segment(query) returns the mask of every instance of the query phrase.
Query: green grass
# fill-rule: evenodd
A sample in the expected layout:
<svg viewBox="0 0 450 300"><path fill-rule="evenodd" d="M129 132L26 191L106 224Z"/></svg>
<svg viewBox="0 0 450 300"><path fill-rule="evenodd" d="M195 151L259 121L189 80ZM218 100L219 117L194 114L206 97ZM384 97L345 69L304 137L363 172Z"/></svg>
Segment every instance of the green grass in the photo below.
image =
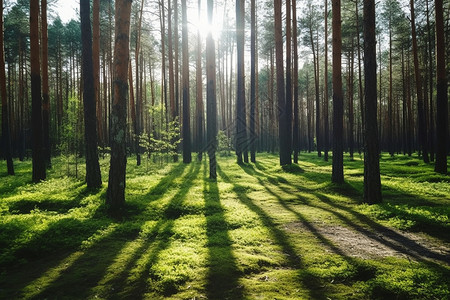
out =
<svg viewBox="0 0 450 300"><path fill-rule="evenodd" d="M234 157L218 157L218 181L209 181L206 161L186 165L181 163L135 166L135 160L130 158L127 166L126 213L121 221L108 218L104 203L106 191L108 159L101 160L104 185L97 191L89 191L83 181L83 165L78 167L78 178L64 176L67 165L55 158L46 182L31 184L31 161L15 162L16 176L7 176L5 161L0 163L0 299L117 299L202 299L448 299L450 295L450 178L433 172L433 166L424 164L416 158L383 155L381 162L384 203L370 206L362 204L363 176L363 163L358 157L355 161L345 160L345 185L330 184L332 162L325 162L315 154L301 153L300 164L282 168L278 164L278 157L267 154L257 154L257 164L236 165Z"/></svg>

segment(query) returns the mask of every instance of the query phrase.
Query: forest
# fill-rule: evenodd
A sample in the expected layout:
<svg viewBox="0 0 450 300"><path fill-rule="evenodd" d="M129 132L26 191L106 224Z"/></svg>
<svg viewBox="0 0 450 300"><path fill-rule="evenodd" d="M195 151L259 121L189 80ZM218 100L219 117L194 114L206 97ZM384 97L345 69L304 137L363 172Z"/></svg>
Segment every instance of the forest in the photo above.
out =
<svg viewBox="0 0 450 300"><path fill-rule="evenodd" d="M0 26L0 97L1 101L0 172L0 299L450 299L450 179L448 169L450 153L449 97L450 49L450 0L272 0L78 0L76 12L68 20L61 18L70 5L64 0L2 0Z"/></svg>

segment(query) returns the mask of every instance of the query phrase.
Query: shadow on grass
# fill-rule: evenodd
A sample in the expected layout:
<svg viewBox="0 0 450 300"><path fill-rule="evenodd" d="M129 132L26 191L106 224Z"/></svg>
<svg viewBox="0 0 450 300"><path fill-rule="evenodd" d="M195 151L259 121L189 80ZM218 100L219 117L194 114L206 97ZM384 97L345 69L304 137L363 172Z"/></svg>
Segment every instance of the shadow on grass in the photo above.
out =
<svg viewBox="0 0 450 300"><path fill-rule="evenodd" d="M163 219L152 228L151 232L147 232L144 239L139 236L146 219L138 219L125 220L121 223L111 223L111 219L103 217L103 219L89 219L81 221L76 219L63 219L53 224L45 231L36 236L22 251L40 251L35 253L25 253L25 256L38 259L25 266L36 265L37 269L27 273L21 268L13 269L0 281L6 285L13 280L14 288L4 292L6 298L12 298L26 296L30 298L56 298L60 297L87 298L91 296L101 295L107 298L115 296L121 289L126 297L141 297L148 289L148 278L153 275L157 281L158 274L150 274L149 268L158 258L158 254L168 247L172 234L173 220L167 221ZM191 166L178 192L169 200L169 205L182 202L199 171L199 166ZM180 164L157 184L153 190L171 188L172 180L182 175L185 164ZM175 292L179 282L172 282L163 282L158 286L160 293L169 295ZM144 264L140 274L134 273L131 282L128 277L130 270L138 264ZM48 257L47 247L55 248L59 256ZM136 243L135 247L131 249L125 249L131 243ZM146 195L147 201L157 200ZM107 233L103 232L108 226L112 228ZM92 243L89 247L82 246L86 242ZM109 269L117 264L117 270ZM163 193L158 193L159 198L163 197ZM127 251L133 253L124 255ZM71 252L63 255L67 251Z"/></svg>
<svg viewBox="0 0 450 300"><path fill-rule="evenodd" d="M393 230L374 221L368 217L349 208L332 201L328 196L322 193L316 193L315 195L324 203L329 205L330 209L323 206L315 206L334 215L350 227L363 234L367 237L394 250L412 257L418 261L425 262L431 259L448 265L450 261L450 254L444 254L433 251L420 244L404 235L400 234ZM357 219L361 223L368 226L369 228L364 227L354 222L350 219L342 214L341 212L345 212L349 213Z"/></svg>
<svg viewBox="0 0 450 300"><path fill-rule="evenodd" d="M357 260L347 255L329 239L322 234L314 224L306 219L304 215L295 210L285 202L287 201L268 186L261 177L265 177L266 175L261 173L255 172L253 166L249 165L242 168L246 173L254 177L263 188L270 194L277 199L277 202L287 211L295 215L300 224L316 237L318 241L319 241L332 252L340 256L351 265L355 267L354 278L345 278L345 280L353 279L358 280L369 280L375 276L375 268L370 269L366 265L362 264ZM316 283L314 287L309 280L313 279L310 274L304 278L304 284L308 286L309 285L313 288L317 288L318 283L319 285L318 279L315 279ZM319 292L318 294L312 294L313 297L322 296ZM305 201L304 204L308 205L309 201ZM311 289L316 293L316 289Z"/></svg>
<svg viewBox="0 0 450 300"><path fill-rule="evenodd" d="M208 242L208 273L207 278L208 282L206 287L208 299L242 299L242 288L239 284L239 279L242 275L237 266L236 259L233 253L232 246L232 242L228 232L228 225L225 219L225 212L221 204L220 199L218 186L216 180L212 180L207 177L207 168L205 163L204 165L203 180L204 184L203 191L205 202L206 231Z"/></svg>
<svg viewBox="0 0 450 300"><path fill-rule="evenodd" d="M289 240L289 238L285 232L279 228L279 226L274 222L273 218L269 215L258 205L253 202L246 194L246 187L231 180L222 169L218 165L217 170L219 175L224 181L233 185L233 190L238 197L239 200L252 211L257 214L262 223L268 230L271 236L275 240L275 244L279 245L287 260L286 265L282 268L298 270L299 278L300 281L307 290L311 298L316 299L327 299L326 292L321 288L323 288L321 280L309 272L305 270L301 258ZM250 164L245 166L240 166L245 170L253 170L249 172L260 173L254 169Z"/></svg>
<svg viewBox="0 0 450 300"><path fill-rule="evenodd" d="M424 262L431 260L437 261L448 264L450 260L450 255L431 250L408 237L376 222L365 215L356 211L349 206L343 205L336 202L331 199L323 192L316 189L308 191L329 207L309 201L305 204L331 213L351 228L371 239L386 246L391 249L409 256L419 261ZM326 191L345 196L351 199L361 199L360 191L347 182L339 185L330 184L326 187ZM441 225L429 223L419 230L441 239L448 240L448 233ZM284 208L288 209L289 207L276 193L269 191L266 186L266 190L277 198ZM405 215L405 212L393 206L385 206L384 209L391 207L394 211L390 212L399 215ZM349 213L363 225L359 225L343 214L343 212ZM292 188L299 190L307 190L307 188L285 182ZM306 173L301 175L306 177L310 180L314 180L314 173L310 171L311 175ZM244 168L242 169L251 175L258 175L258 174ZM424 203L425 199L411 195L411 197L420 198L415 201ZM280 186L278 187L286 192L292 192ZM264 186L264 182L259 178L256 179ZM418 216L409 216L413 219L418 220ZM322 183L321 179L316 179L318 183ZM419 222L423 225L424 221ZM267 175L259 173L259 175ZM355 203L361 202L357 200Z"/></svg>
<svg viewBox="0 0 450 300"><path fill-rule="evenodd" d="M14 214L29 214L33 210L37 209L43 211L47 211L61 214L66 213L71 209L80 206L82 200L88 196L96 194L101 190L99 189L88 189L84 182L79 182L81 183L73 187L78 190L75 197L67 199L46 199L40 200L24 199L17 201L15 201L9 204L9 213Z"/></svg>

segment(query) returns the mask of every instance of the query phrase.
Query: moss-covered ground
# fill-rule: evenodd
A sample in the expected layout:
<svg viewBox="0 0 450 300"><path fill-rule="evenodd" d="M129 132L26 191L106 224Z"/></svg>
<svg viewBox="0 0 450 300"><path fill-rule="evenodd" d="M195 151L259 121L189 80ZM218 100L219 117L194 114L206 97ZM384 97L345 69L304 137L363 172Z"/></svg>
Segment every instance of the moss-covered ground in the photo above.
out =
<svg viewBox="0 0 450 300"><path fill-rule="evenodd" d="M234 157L218 157L218 181L208 180L207 162L152 164L135 167L135 159L129 158L127 169L126 212L122 221L107 217L104 203L106 190L108 159L102 160L104 187L96 191L87 190L79 167L79 179L66 176L66 163L55 159L46 182L31 184L31 161L15 162L17 176L7 176L5 162L0 163L0 299L7 299L334 299L450 299L450 177L433 173L433 166L424 164L417 158L382 155L381 166L384 203L370 206L362 204L363 176L363 163L361 159L345 160L345 185L330 184L331 162L325 162L315 154L301 153L299 164L286 168L280 168L276 155L258 154L256 164L236 165Z"/></svg>

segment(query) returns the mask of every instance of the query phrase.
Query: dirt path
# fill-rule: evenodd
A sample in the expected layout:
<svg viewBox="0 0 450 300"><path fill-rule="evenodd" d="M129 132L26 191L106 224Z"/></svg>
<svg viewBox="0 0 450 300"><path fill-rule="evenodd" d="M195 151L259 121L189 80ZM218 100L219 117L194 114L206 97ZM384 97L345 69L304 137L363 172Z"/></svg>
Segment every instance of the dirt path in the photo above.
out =
<svg viewBox="0 0 450 300"><path fill-rule="evenodd" d="M335 246L324 245L330 252L334 252L338 251L346 256L367 259L385 257L402 257L417 261L430 260L450 265L450 244L443 242L420 233L413 233L387 228L379 231L375 231L367 229L356 231L340 225L330 225L319 222L315 222L308 226L300 222L293 222L285 225L285 230L289 232L294 232L300 230L310 230L312 225L315 229L315 234L331 242Z"/></svg>

